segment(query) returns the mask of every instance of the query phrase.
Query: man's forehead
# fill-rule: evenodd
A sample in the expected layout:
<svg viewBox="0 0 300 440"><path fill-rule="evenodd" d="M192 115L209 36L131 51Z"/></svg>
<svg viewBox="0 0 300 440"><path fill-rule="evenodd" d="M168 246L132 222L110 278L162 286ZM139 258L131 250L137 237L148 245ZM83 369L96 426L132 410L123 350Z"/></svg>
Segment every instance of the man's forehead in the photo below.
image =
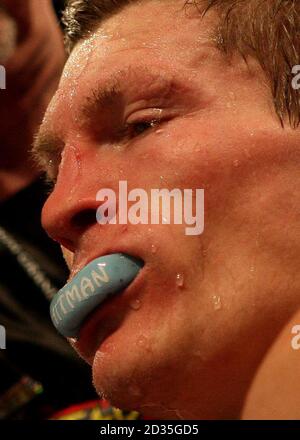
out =
<svg viewBox="0 0 300 440"><path fill-rule="evenodd" d="M150 52L162 58L163 54L172 56L172 50L178 57L192 55L193 50L200 52L209 46L215 47L212 28L215 22L215 13L210 13L202 20L199 10L194 6L193 13L188 13L183 7L186 2L177 0L147 1L133 2L101 23L98 28L86 38L78 42L73 49L67 62L61 79L62 83L67 83L72 79L78 79L86 69L91 70L94 64L102 64L101 68L105 67L110 58L114 57L123 59L130 55L134 50L141 52L139 56L147 56Z"/></svg>
<svg viewBox="0 0 300 440"><path fill-rule="evenodd" d="M198 72L199 63L204 65L208 58L215 57L218 51L210 38L200 37L196 35L192 37L188 35L189 40L184 48L184 37L181 38L180 47L176 46L174 40L168 41L168 33L173 33L173 29L166 29L165 39L154 40L145 32L138 36L132 31L126 39L118 30L116 37L104 28L100 28L92 36L77 44L73 50L65 66L58 90L48 109L47 116L54 114L59 106L64 105L66 112L74 109L75 97L79 95L84 99L97 84L104 86L108 81L113 82L121 81L129 83L142 78L144 73L144 83L151 80L151 70L154 70L153 79L158 76L163 77L163 70L167 70L165 76L176 76L178 68L194 67L190 64L195 61L194 72ZM196 49L194 51L191 44L193 40Z"/></svg>

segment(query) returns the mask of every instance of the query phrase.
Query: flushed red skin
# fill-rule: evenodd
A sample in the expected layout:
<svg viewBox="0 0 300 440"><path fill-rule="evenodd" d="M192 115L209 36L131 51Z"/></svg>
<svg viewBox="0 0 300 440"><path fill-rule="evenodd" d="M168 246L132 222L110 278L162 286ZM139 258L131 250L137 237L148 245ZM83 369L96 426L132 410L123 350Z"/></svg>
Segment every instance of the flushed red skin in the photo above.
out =
<svg viewBox="0 0 300 440"><path fill-rule="evenodd" d="M249 58L248 67L238 55L229 61L215 48L209 37L215 17L209 13L203 21L192 7L187 15L178 6L180 1L165 2L149 1L133 4L106 20L95 35L75 47L67 64L57 93L48 110L41 132L56 137L64 146L57 183L43 210L43 224L51 236L74 253L73 272L91 258L116 250L139 256L146 264L143 276L125 294L105 304L85 326L80 352L92 365L94 383L98 391L118 407L139 410L148 416L162 418L238 418L256 369L280 329L299 304L299 202L299 130L283 129L273 109L272 96L262 71L255 61ZM205 232L200 236L186 237L183 225L98 225L95 219L97 190L109 187L117 192L119 180L128 180L128 188L205 188ZM102 88L119 70L123 70L119 102L109 101L105 106L81 110L82 104L91 101L94 87ZM152 116L161 107L161 133L154 129L129 139L116 138L116 132L127 123ZM109 327L112 321L111 327L93 356L99 337L98 328ZM140 309L133 310L128 297L140 300ZM184 285L180 287L176 282L177 274L184 274ZM221 298L221 308L215 309L215 297ZM171 77L174 83L168 87L165 77Z"/></svg>

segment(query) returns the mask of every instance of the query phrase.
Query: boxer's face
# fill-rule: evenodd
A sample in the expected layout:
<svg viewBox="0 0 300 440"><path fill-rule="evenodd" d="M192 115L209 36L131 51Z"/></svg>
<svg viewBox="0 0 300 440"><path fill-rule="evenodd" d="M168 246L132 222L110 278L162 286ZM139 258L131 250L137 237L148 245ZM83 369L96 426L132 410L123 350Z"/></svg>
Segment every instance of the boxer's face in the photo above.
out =
<svg viewBox="0 0 300 440"><path fill-rule="evenodd" d="M227 62L209 39L215 17L208 14L203 21L192 7L184 12L180 1L144 1L130 6L105 21L96 33L75 47L66 65L59 89L48 110L40 134L59 149L56 153L44 153L46 161L51 160L49 173L55 173L62 147L63 152L55 187L44 208L43 223L48 233L71 251L71 275L96 256L119 251L142 257L145 262L143 273L131 294L116 297L99 310L99 330L107 329L106 337L95 353L91 349L97 342L97 331L92 334L90 343L74 345L92 365L94 384L114 405L159 417L234 417L257 365L278 329L296 303L296 291L299 286L299 236L296 219L299 214L299 156L297 152L298 132L282 128L273 112L272 99L266 80L254 61L249 59L250 71L238 56ZM128 181L128 189L141 188L149 192L154 188L205 189L205 230L202 235L188 236L184 234L185 225L99 225L96 221L96 193L102 188L111 188L117 192L120 179ZM151 126L150 121L158 119L157 125Z"/></svg>

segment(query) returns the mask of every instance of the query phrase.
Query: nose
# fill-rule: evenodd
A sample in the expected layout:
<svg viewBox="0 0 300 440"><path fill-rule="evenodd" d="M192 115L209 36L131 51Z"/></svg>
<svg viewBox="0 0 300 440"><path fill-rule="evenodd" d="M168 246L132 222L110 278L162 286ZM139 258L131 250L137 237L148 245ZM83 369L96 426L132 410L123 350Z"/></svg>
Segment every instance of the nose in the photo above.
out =
<svg viewBox="0 0 300 440"><path fill-rule="evenodd" d="M94 200L88 198L79 200L74 199L68 203L61 196L59 192L54 189L53 193L49 197L44 206L42 212L42 225L50 237L72 252L75 252L78 245L78 241L85 231L97 223L96 216L97 207Z"/></svg>
<svg viewBox="0 0 300 440"><path fill-rule="evenodd" d="M42 225L50 237L72 252L76 250L80 238L88 229L97 223L96 214L98 206L96 199L96 192L93 192L94 186L90 179L91 172L83 175L81 166L78 162L78 158L72 149L65 151L59 171L57 182L53 191L48 198L42 210Z"/></svg>

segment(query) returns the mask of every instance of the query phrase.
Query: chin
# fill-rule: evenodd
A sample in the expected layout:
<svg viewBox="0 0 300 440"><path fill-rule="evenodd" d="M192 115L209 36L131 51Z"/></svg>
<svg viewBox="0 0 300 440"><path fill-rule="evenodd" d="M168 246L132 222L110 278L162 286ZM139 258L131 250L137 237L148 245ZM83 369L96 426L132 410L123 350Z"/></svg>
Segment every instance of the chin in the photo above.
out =
<svg viewBox="0 0 300 440"><path fill-rule="evenodd" d="M162 388L157 386L159 373L164 377L163 372L160 372L159 362L156 363L152 353L144 349L142 350L135 344L128 345L124 339L121 344L114 344L114 342L105 342L96 353L92 364L93 384L99 396L109 401L115 407L124 410L142 412L143 405L160 400L160 396L153 394Z"/></svg>
<svg viewBox="0 0 300 440"><path fill-rule="evenodd" d="M125 411L138 411L142 416L147 417L161 419L173 419L177 418L175 412L169 409L167 404L163 396L163 386L161 386L155 381L151 380L146 376L143 378L136 377L129 381L127 377L124 377L121 371L115 373L115 375L109 374L110 375L101 374L97 370L93 370L93 383L97 393L100 397L106 399L113 407L121 409Z"/></svg>
<svg viewBox="0 0 300 440"><path fill-rule="evenodd" d="M183 384L177 374L183 370L172 356L168 356L165 349L165 357L160 351L153 352L149 347L138 350L136 344L128 350L123 340L124 344L114 346L113 342L105 344L96 353L92 366L93 380L94 386L100 397L109 401L114 407L129 411L137 411L146 417L162 419L177 419L176 412L171 408L177 397L181 395L180 386Z"/></svg>
<svg viewBox="0 0 300 440"><path fill-rule="evenodd" d="M145 378L140 380L140 373L135 373L136 369L134 367L130 368L130 360L125 358L123 362L113 362L113 360L109 359L108 355L101 352L97 352L92 366L93 384L100 397L109 401L114 407L130 411L140 411L142 403L145 398L145 391L147 387L145 383Z"/></svg>

